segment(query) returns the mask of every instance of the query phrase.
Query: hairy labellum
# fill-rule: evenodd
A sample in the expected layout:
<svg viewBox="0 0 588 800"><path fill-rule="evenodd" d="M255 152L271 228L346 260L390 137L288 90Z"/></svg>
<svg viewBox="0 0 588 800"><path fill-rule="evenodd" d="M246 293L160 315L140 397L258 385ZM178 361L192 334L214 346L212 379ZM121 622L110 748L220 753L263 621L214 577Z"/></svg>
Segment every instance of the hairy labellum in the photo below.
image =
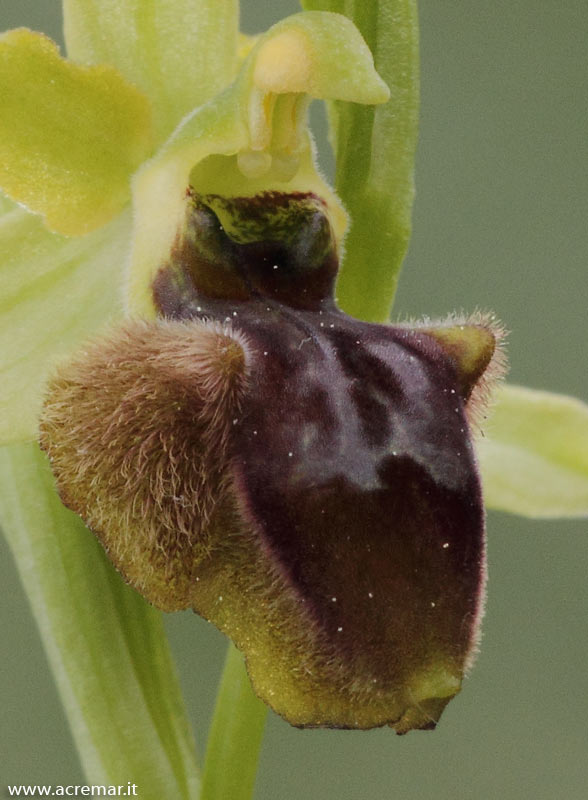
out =
<svg viewBox="0 0 588 800"><path fill-rule="evenodd" d="M94 530L125 579L164 611L191 607L229 635L245 655L254 689L273 708L294 725L366 728L390 723L398 732L433 727L448 700L456 694L475 650L483 601L485 567L483 509L468 420L481 406L489 378L500 369L499 328L486 317L411 326L388 326L363 323L340 312L332 297L339 260L322 200L312 195L271 193L252 198L190 197L185 229L152 285L157 320L128 322L60 368L50 385L42 423L42 443L49 455L62 497Z"/></svg>

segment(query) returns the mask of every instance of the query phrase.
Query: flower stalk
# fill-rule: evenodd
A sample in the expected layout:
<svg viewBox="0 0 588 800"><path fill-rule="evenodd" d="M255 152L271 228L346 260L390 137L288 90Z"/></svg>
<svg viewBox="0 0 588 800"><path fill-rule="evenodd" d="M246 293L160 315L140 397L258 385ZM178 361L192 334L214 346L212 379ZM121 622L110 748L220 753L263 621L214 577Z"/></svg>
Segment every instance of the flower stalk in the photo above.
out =
<svg viewBox="0 0 588 800"><path fill-rule="evenodd" d="M364 320L382 322L389 318L403 260L409 244L414 193L414 163L418 130L419 94L419 32L416 0L395 0L391 2L367 3L363 0L302 0L303 7L345 14L354 22L373 54L375 67L392 92L390 102L377 106L362 106L333 100L328 102L331 141L336 155L335 189L350 215L351 225L345 241L345 255L337 287L337 298L341 308L351 315Z"/></svg>
<svg viewBox="0 0 588 800"><path fill-rule="evenodd" d="M233 644L229 644L222 678L219 686L215 711L208 739L206 757L203 772L201 800L249 800L253 793L259 756L268 709L253 693L242 656Z"/></svg>

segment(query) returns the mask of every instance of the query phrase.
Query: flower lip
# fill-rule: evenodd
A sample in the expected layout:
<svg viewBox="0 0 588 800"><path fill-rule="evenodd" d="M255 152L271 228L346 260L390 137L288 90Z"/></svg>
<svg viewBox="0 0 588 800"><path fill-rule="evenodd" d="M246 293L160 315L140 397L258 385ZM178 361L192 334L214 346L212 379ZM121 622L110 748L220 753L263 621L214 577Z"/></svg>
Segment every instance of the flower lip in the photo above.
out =
<svg viewBox="0 0 588 800"><path fill-rule="evenodd" d="M340 691L346 691L348 679L361 684L375 679L384 693L408 686L402 713L388 719L402 732L412 727L430 727L459 686L465 663L469 660L480 614L483 580L483 519L480 491L465 413L471 385L483 370L470 355L477 352L479 327L458 326L436 337L436 329L379 326L351 319L337 309L332 296L336 252L322 204L311 195L267 193L255 198L195 197L177 255L160 271L153 290L161 314L187 319L230 319L246 336L250 347L253 391L246 396L233 430L232 472L239 513L259 541L274 571L300 601L302 616L347 674ZM290 293L285 291L277 251L289 253ZM250 659L251 674L258 688L265 684L254 659ZM329 724L348 725L344 713L331 712ZM461 380L458 360L462 359L471 381ZM316 289L326 263L329 280ZM277 704L276 708L292 720L292 711ZM432 686L427 675L445 676ZM295 723L313 726L311 717Z"/></svg>
<svg viewBox="0 0 588 800"><path fill-rule="evenodd" d="M245 654L256 692L294 725L366 728L391 723L399 732L432 725L458 688L476 645L484 588L484 520L480 488L466 414L474 383L493 354L477 323L414 327L377 325L358 321L338 311L332 295L338 255L323 202L310 193L266 193L254 198L189 195L189 213L169 262L161 268L152 288L160 319L131 322L63 368L50 388L43 425L44 439L61 491L97 532L124 575L154 603L167 610L192 607L228 634Z"/></svg>

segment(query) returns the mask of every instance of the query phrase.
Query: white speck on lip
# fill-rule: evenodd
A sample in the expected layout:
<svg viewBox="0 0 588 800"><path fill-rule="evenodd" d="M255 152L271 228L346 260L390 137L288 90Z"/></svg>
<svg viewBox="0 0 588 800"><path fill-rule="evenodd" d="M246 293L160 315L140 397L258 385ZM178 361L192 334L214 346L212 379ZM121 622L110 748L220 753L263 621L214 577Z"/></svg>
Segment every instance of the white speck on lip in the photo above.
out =
<svg viewBox="0 0 588 800"><path fill-rule="evenodd" d="M293 452L291 451L289 452L288 453L288 457L293 457Z"/></svg>
<svg viewBox="0 0 588 800"><path fill-rule="evenodd" d="M200 579L198 576L194 579L197 581L201 580Z"/></svg>
<svg viewBox="0 0 588 800"><path fill-rule="evenodd" d="M338 627L337 630L337 632L342 632L343 628L342 627Z"/></svg>
<svg viewBox="0 0 588 800"><path fill-rule="evenodd" d="M360 340L356 340L355 344L356 343L358 345L360 344Z"/></svg>
<svg viewBox="0 0 588 800"><path fill-rule="evenodd" d="M277 265L273 265L273 269L276 270L280 267Z"/></svg>
<svg viewBox="0 0 588 800"><path fill-rule="evenodd" d="M431 602L431 607L434 607L432 608L436 607L436 603L435 602Z"/></svg>
<svg viewBox="0 0 588 800"><path fill-rule="evenodd" d="M232 313L235 318L237 316L237 312L235 311L232 312Z"/></svg>
<svg viewBox="0 0 588 800"><path fill-rule="evenodd" d="M320 322L320 327L324 327L324 323L322 322Z"/></svg>
<svg viewBox="0 0 588 800"><path fill-rule="evenodd" d="M258 431L257 433L257 430L254 430L253 433L253 435L257 435Z"/></svg>
<svg viewBox="0 0 588 800"><path fill-rule="evenodd" d="M233 419L232 424L234 425L238 424L239 421L238 418L234 418L236 419Z"/></svg>
<svg viewBox="0 0 588 800"><path fill-rule="evenodd" d="M371 599L373 599L374 595L372 592L368 592L368 597Z"/></svg>
<svg viewBox="0 0 588 800"><path fill-rule="evenodd" d="M200 306L197 306L197 311L200 312L202 311L200 310L202 310Z"/></svg>
<svg viewBox="0 0 588 800"><path fill-rule="evenodd" d="M451 394L455 394L456 392L456 390L452 388L450 391L451 391Z"/></svg>
<svg viewBox="0 0 588 800"><path fill-rule="evenodd" d="M449 544L450 543L446 542L445 543L444 542L442 546L444 550L445 549L449 548Z"/></svg>
<svg viewBox="0 0 588 800"><path fill-rule="evenodd" d="M456 413L459 413L459 408L455 407L457 408L454 409Z"/></svg>
<svg viewBox="0 0 588 800"><path fill-rule="evenodd" d="M337 598L336 597L332 597L332 602L336 602L337 600Z"/></svg>
<svg viewBox="0 0 588 800"><path fill-rule="evenodd" d="M332 330L335 326L334 324L330 324L329 328L330 327Z"/></svg>
<svg viewBox="0 0 588 800"><path fill-rule="evenodd" d="M268 351L264 351L263 354L265 356L269 355L268 354Z"/></svg>

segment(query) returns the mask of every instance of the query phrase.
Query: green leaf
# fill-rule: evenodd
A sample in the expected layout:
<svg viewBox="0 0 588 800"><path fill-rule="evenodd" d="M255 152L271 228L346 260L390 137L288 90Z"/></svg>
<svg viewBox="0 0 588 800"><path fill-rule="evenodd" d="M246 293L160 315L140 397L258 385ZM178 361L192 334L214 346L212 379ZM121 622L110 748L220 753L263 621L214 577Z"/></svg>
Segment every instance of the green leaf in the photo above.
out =
<svg viewBox="0 0 588 800"><path fill-rule="evenodd" d="M268 709L253 693L242 656L233 644L229 644L222 680L219 688L214 716L209 734L203 780L201 800L249 800L253 792L261 743Z"/></svg>
<svg viewBox="0 0 588 800"><path fill-rule="evenodd" d="M107 63L116 67L125 77L143 90L152 101L155 115L154 123L158 142L165 139L186 113L214 96L234 79L238 64L238 0L120 0L63 0L64 22L67 51L70 58L85 64Z"/></svg>
<svg viewBox="0 0 588 800"><path fill-rule="evenodd" d="M129 177L152 150L151 113L148 99L111 67L80 67L61 58L56 44L43 35L24 29L16 29L0 36L0 94L2 98L2 112L0 116L0 187L8 196L44 216L48 228L66 235L84 234L105 224L128 202L130 191Z"/></svg>
<svg viewBox="0 0 588 800"><path fill-rule="evenodd" d="M485 429L485 437L477 442L486 503L488 507L536 518L575 517L588 516L588 405L574 398L515 386L504 386L497 394L495 407Z"/></svg>
<svg viewBox="0 0 588 800"><path fill-rule="evenodd" d="M58 497L47 461L36 445L17 445L0 448L0 522L11 547L44 642L88 781L97 784L137 784L141 799L178 798L196 800L198 784L193 742L184 714L179 688L163 630L161 615L121 581L95 539L78 517L63 507Z"/></svg>
<svg viewBox="0 0 588 800"><path fill-rule="evenodd" d="M107 322L123 312L120 298L122 277L130 237L130 213L123 214L104 227L86 236L69 239L48 232L39 217L17 208L0 217L0 273L2 277L2 295L0 299L0 443L35 439L45 380L56 359L70 352Z"/></svg>
<svg viewBox="0 0 588 800"><path fill-rule="evenodd" d="M419 89L418 66L418 30L416 0L302 0L303 8L328 10L345 14L356 24L373 54L376 68L391 90L391 98L387 104L374 108L339 102L330 103L331 133L336 156L336 189L351 218L351 228L345 242L345 257L337 288L337 295L341 307L353 316L372 321L388 320L402 262L408 246L411 228L411 215L414 192L413 173L417 134Z"/></svg>

